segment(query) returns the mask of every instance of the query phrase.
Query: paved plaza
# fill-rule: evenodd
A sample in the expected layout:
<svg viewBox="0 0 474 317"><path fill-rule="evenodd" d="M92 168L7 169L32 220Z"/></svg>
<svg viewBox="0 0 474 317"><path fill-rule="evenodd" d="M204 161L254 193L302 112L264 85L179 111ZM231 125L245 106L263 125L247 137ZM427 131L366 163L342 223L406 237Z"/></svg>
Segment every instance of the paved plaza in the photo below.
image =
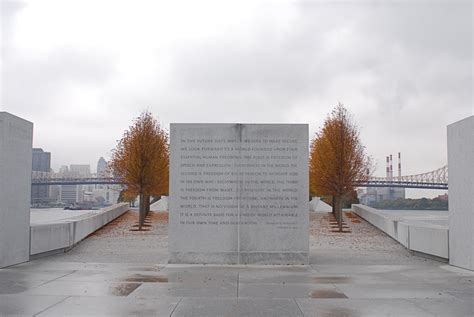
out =
<svg viewBox="0 0 474 317"><path fill-rule="evenodd" d="M346 219L352 233L332 233L328 224L329 214L311 214L310 239L310 266L259 266L167 265L167 213L151 213L150 220L152 226L148 232L129 231L137 219L135 211L130 211L97 232L68 252L42 258L0 270L0 315L51 316L113 316L126 315L149 316L472 316L474 311L474 272L450 266L445 263L412 254L396 242L363 220L353 215Z"/></svg>

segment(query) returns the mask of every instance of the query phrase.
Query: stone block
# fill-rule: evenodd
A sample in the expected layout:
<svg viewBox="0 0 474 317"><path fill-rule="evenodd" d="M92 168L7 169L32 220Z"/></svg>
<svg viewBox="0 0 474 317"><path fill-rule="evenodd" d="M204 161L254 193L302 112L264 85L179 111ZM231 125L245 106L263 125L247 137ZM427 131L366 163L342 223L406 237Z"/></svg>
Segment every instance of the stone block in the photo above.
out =
<svg viewBox="0 0 474 317"><path fill-rule="evenodd" d="M254 263L267 264L308 264L309 241L308 188L308 126L300 124L171 124L170 197L169 254L171 263L215 263L238 264Z"/></svg>
<svg viewBox="0 0 474 317"><path fill-rule="evenodd" d="M30 217L30 205L32 158L32 144L33 124L25 120L5 112L0 112L0 268L27 261L29 260L29 247L30 239L29 235Z"/></svg>
<svg viewBox="0 0 474 317"><path fill-rule="evenodd" d="M30 227L31 237L31 244L30 255L33 255L51 251L53 250L62 249L68 248L72 243L72 227L73 223L69 223L61 223L45 224L35 225Z"/></svg>
<svg viewBox="0 0 474 317"><path fill-rule="evenodd" d="M425 227L411 225L409 228L409 248L412 250L436 256L447 259L448 257L448 230L443 228L435 227L431 227L423 226Z"/></svg>
<svg viewBox="0 0 474 317"><path fill-rule="evenodd" d="M409 241L409 230L410 226L407 223L403 222L398 222L398 226L397 241L404 246L409 249L410 248Z"/></svg>
<svg viewBox="0 0 474 317"><path fill-rule="evenodd" d="M449 184L449 254L450 264L464 268L474 270L474 115L449 125L447 129L448 149Z"/></svg>

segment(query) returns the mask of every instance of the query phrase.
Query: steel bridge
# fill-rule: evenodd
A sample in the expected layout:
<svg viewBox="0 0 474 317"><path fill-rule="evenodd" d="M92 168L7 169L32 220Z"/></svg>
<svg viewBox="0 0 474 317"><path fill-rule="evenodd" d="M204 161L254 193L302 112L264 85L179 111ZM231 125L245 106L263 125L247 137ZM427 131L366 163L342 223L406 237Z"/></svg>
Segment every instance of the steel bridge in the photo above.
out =
<svg viewBox="0 0 474 317"><path fill-rule="evenodd" d="M101 185L124 184L119 178L105 177L92 177L88 178L84 177L64 177L36 178L32 177L32 185L36 186L39 185L97 185L95 184Z"/></svg>
<svg viewBox="0 0 474 317"><path fill-rule="evenodd" d="M437 189L448 190L448 166L446 165L433 171L420 174L409 175L398 177L386 178L388 177L371 177L366 181L358 181L354 184L358 187L382 187L405 188L432 189Z"/></svg>
<svg viewBox="0 0 474 317"><path fill-rule="evenodd" d="M367 180L361 181L356 181L354 185L358 187L383 187L404 188L427 189L439 189L448 190L448 169L447 165L436 170L429 172L420 174L389 178L377 177L371 177ZM89 185L100 184L104 185L123 184L120 178L106 177L58 177L51 173L43 172L32 172L32 185Z"/></svg>

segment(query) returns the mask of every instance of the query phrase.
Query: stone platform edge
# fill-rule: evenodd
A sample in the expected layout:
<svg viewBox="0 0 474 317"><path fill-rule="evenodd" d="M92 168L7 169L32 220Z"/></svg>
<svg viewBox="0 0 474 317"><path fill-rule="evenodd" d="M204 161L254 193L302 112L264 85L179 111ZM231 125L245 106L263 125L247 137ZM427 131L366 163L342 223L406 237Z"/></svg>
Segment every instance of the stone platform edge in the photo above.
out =
<svg viewBox="0 0 474 317"><path fill-rule="evenodd" d="M385 233L408 249L414 251L444 259L449 259L449 248L448 244L449 234L449 230L435 225L431 226L427 225L423 226L404 221L400 221L396 219L392 219L382 214L376 209L360 204L355 204L351 206L353 212Z"/></svg>
<svg viewBox="0 0 474 317"><path fill-rule="evenodd" d="M309 265L309 252L240 252L170 252L168 264L197 264L210 263L214 264L243 265L251 264L260 265Z"/></svg>
<svg viewBox="0 0 474 317"><path fill-rule="evenodd" d="M128 203L122 203L101 209L89 217L75 220L59 220L55 223L41 224L34 224L30 225L30 256L40 257L43 255L47 255L55 251L61 251L73 246L94 232L123 214L130 209Z"/></svg>

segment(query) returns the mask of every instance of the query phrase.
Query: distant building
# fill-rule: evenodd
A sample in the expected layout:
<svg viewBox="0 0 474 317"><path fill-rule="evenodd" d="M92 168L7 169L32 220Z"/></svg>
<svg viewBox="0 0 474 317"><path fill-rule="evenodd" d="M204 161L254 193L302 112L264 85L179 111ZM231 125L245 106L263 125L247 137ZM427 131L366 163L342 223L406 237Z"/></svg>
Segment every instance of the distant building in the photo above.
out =
<svg viewBox="0 0 474 317"><path fill-rule="evenodd" d="M77 173L79 177L80 176L84 177L88 177L92 174L91 173L90 165L82 164L71 164L69 169L70 173Z"/></svg>
<svg viewBox="0 0 474 317"><path fill-rule="evenodd" d="M69 172L69 170L68 166L64 165L59 169L59 170L58 174L63 176Z"/></svg>
<svg viewBox="0 0 474 317"><path fill-rule="evenodd" d="M369 206L386 200L390 200L405 199L405 188L393 187L367 187L366 189L362 188L357 190L357 192L360 203ZM401 152L398 152L398 177L395 177L393 171L393 158L392 154L386 156L386 177L385 177L387 181L402 180L402 175Z"/></svg>
<svg viewBox="0 0 474 317"><path fill-rule="evenodd" d="M405 199L405 188L385 187L369 187L365 189L360 189L357 191L360 202L362 204L369 206L382 201L386 200L390 200Z"/></svg>
<svg viewBox="0 0 474 317"><path fill-rule="evenodd" d="M449 198L447 193L446 193L442 195L438 195L436 198L442 201L448 201L448 197Z"/></svg>
<svg viewBox="0 0 474 317"><path fill-rule="evenodd" d="M97 177L105 177L107 173L107 166L108 168L107 161L102 157L99 158L97 165Z"/></svg>
<svg viewBox="0 0 474 317"><path fill-rule="evenodd" d="M71 203L69 204L78 203L82 203L84 200L84 194L87 190L86 186L80 185L60 185L59 194L59 200L64 203ZM91 177L90 165L86 164L72 164L68 167L66 166L62 166L59 174L63 177L69 177L73 178L78 177Z"/></svg>
<svg viewBox="0 0 474 317"><path fill-rule="evenodd" d="M50 172L51 166L51 153L49 152L45 152L43 149L39 148L33 148L32 151L32 170L35 171L39 171Z"/></svg>
<svg viewBox="0 0 474 317"><path fill-rule="evenodd" d="M79 202L80 202L79 187L76 185L62 185L60 186L59 195L59 199L64 203L68 203L73 204Z"/></svg>
<svg viewBox="0 0 474 317"><path fill-rule="evenodd" d="M51 152L46 152L40 148L32 148L32 171L49 172L51 171ZM40 185L38 186L32 186L31 191L31 203L38 203L45 202L49 200L49 186L45 185Z"/></svg>

